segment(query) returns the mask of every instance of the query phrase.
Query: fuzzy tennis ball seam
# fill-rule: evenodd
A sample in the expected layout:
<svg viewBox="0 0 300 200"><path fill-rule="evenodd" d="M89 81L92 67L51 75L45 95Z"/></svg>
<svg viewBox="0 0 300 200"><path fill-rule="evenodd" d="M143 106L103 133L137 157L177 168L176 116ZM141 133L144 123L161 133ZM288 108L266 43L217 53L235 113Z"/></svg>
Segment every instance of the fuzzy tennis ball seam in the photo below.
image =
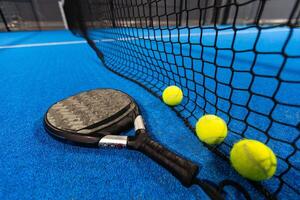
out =
<svg viewBox="0 0 300 200"><path fill-rule="evenodd" d="M163 102L170 106L175 106L181 103L181 102L183 98L183 94L182 90L178 87L174 85L166 88L163 92L162 96Z"/></svg>
<svg viewBox="0 0 300 200"><path fill-rule="evenodd" d="M174 95L170 95L169 98L174 98L179 97L177 96L181 93L180 92L178 89Z"/></svg>
<svg viewBox="0 0 300 200"><path fill-rule="evenodd" d="M196 133L199 139L205 143L207 144L214 145L219 144L224 141L227 135L227 125L225 121L219 117L215 115L210 114L206 114L201 117L196 124Z"/></svg>
<svg viewBox="0 0 300 200"><path fill-rule="evenodd" d="M268 176L268 173L265 169L261 164L261 162L257 161L250 152L252 150L248 149L248 148L246 144L243 144L244 151L246 155L248 158L249 159L254 163L255 163L256 166L257 164L259 171L260 169L262 173L266 176ZM264 158L267 159L269 158Z"/></svg>
<svg viewBox="0 0 300 200"><path fill-rule="evenodd" d="M275 155L272 150L268 146L264 144L259 141L247 139L243 139L235 144L234 145L230 153L230 160L233 167L238 173L244 177L254 181L260 181L265 180L271 178L275 174L277 166L277 160Z"/></svg>

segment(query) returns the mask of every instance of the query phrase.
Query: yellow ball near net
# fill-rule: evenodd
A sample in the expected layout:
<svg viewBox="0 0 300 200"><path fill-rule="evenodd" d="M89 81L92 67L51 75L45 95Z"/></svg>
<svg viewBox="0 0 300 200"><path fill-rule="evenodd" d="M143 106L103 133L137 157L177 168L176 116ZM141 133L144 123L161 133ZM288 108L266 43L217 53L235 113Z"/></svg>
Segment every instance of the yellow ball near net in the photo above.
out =
<svg viewBox="0 0 300 200"><path fill-rule="evenodd" d="M203 116L198 120L198 121L196 125L196 133L199 139L205 143L211 145L215 145L220 143L223 142L227 135L227 126L224 120L219 117L215 115L212 115L208 114Z"/></svg>
<svg viewBox="0 0 300 200"><path fill-rule="evenodd" d="M254 181L260 181L265 180L271 178L274 174L276 170L277 164L277 160L275 155L271 149L263 143L255 140L245 139L235 143L230 153L230 158L232 165L239 174L244 177Z"/></svg>
<svg viewBox="0 0 300 200"><path fill-rule="evenodd" d="M183 93L181 89L179 87L175 86L168 86L163 92L162 96L164 103L165 103L170 106L175 106L181 103L181 102L183 98Z"/></svg>

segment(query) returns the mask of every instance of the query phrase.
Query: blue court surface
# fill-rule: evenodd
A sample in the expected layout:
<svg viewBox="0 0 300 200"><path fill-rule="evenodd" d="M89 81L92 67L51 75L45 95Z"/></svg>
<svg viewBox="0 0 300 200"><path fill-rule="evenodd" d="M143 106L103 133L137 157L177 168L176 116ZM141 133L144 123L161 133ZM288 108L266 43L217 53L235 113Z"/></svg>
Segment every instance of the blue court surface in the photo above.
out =
<svg viewBox="0 0 300 200"><path fill-rule="evenodd" d="M208 199L204 192L197 186L186 188L163 168L141 153L124 149L102 149L80 147L60 142L49 136L43 128L43 116L49 106L59 100L82 91L97 88L113 88L121 90L133 96L141 107L143 114L152 137L170 149L187 158L196 162L200 167L199 178L207 179L217 183L225 179L235 180L244 186L254 199L263 199L262 195L246 180L236 173L230 164L208 150L184 124L174 111L140 86L113 73L104 67L95 53L82 38L73 35L67 31L45 31L43 32L20 32L0 34L0 147L0 199L60 199ZM95 31L96 44L101 46L104 53L108 53L111 49L105 47L123 40L142 43L146 46L159 49L165 45L158 43L151 43L151 39L160 40L167 45L176 40L182 40L183 44L181 51L182 55L197 57L199 52L207 60L214 59L216 53L209 43L215 35L209 29L205 32L202 43L207 49L201 49L199 43L193 39L193 35L199 34L200 29L183 30L186 37L178 38L178 29L171 33L156 33L142 30L132 31L132 38L143 37L145 39L114 38L110 30L102 31L99 39L99 32ZM238 32L236 38L241 45L234 47L240 53L233 67L247 68L247 61L251 55L242 51L250 47L254 39L256 31L247 29L248 33ZM276 30L281 33L269 40L273 32L266 30L264 40L258 43L257 51L264 51L266 46L276 52L281 51L285 36L289 32L284 28ZM268 74L276 73L276 63L280 62L281 56L266 57L258 57L257 65L275 67L263 69L254 67L255 73ZM288 70L282 74L282 79L299 80L299 59L290 59ZM293 87L292 93L288 83L280 93L281 102L288 97L290 102L294 103L299 100L300 88ZM300 31L295 29L292 37L294 37L286 50L289 55L299 55ZM232 35L229 29L218 35L218 45L230 49ZM286 158L293 149L285 142L287 148L280 148L271 140L269 144L279 157ZM283 177L287 184L299 186L300 171L293 171ZM300 122L300 110L285 110L284 119L289 118L290 124ZM218 53L217 60L220 65L229 66L228 58L232 56L232 52L225 50ZM295 199L300 196L286 186L277 198ZM246 86L249 78L245 75L243 79L239 79L243 73L233 75L237 84ZM284 141L291 141L298 137L299 132L277 136ZM270 180L263 184L269 189L277 188L279 182ZM227 199L241 199L240 194L231 189ZM158 52L151 55L153 59L157 56L171 63L171 58ZM299 151L290 160L299 170ZM278 172L285 170L287 166L279 159ZM234 134L228 136L227 142L232 143L238 139ZM267 85L271 79L257 80L257 84ZM258 85L252 91L263 92L265 88ZM257 109L268 109L268 102L264 102ZM193 124L199 116L192 116L188 119ZM211 68L203 66L205 73L209 76ZM177 51L176 47L171 46L163 51ZM218 77L221 82L226 82L226 76ZM185 102L187 109L196 107ZM243 110L237 110L235 115L242 115ZM129 49L127 51L146 51L142 49ZM188 69L190 60L186 60L184 64ZM164 83L157 82L158 87L165 87ZM267 138L251 135L263 141ZM137 68L129 77L140 72ZM219 95L227 94L225 90L221 90ZM223 74L232 73L225 68ZM130 29L123 30L130 34ZM279 122L281 116L277 113ZM259 120L258 126L263 126ZM144 52L146 56L150 52ZM157 95L162 91L156 91Z"/></svg>

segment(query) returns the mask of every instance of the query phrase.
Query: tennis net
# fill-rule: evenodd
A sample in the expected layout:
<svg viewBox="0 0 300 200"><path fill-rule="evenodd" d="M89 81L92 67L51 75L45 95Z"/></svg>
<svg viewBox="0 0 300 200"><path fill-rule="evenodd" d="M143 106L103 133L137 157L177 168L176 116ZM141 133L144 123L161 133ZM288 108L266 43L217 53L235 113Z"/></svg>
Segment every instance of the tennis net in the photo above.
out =
<svg viewBox="0 0 300 200"><path fill-rule="evenodd" d="M161 96L163 89L170 85L176 85L182 88L184 93L184 100L182 104L173 108L176 113L183 119L187 126L193 130L197 120L205 113L215 114L221 117L227 122L230 133L224 142L216 148L207 147L228 161L229 152L233 144L243 138L255 139L263 142L273 149L278 159L278 166L276 174L272 179L259 183L252 184L268 198L284 198L293 199L300 196L299 174L300 166L300 136L299 132L300 126L300 31L299 27L300 9L300 0L289 0L285 1L275 0L206 0L202 1L174 0L66 0L64 7L69 27L72 32L86 38L89 43L107 68L116 73L139 84L157 97Z"/></svg>

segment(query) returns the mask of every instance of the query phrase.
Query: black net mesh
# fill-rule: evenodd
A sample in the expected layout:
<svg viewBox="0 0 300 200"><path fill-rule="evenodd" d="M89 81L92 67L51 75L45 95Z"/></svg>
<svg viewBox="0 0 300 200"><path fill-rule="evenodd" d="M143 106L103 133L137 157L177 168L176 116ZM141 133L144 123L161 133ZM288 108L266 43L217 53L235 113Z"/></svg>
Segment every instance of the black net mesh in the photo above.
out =
<svg viewBox="0 0 300 200"><path fill-rule="evenodd" d="M155 95L160 97L164 89L170 85L176 85L182 88L184 93L184 102L173 108L192 130L197 120L205 113L215 114L223 118L228 124L230 132L224 143L211 150L228 160L229 151L234 143L243 138L255 139L263 142L273 149L278 159L278 166L276 174L272 179L263 182L253 184L268 197L275 196L281 198L295 197L299 198L300 194L300 154L299 150L300 144L299 124L300 118L300 31L299 27L300 5L298 0L281 1L277 0L214 0L195 1L181 0L74 0L65 2L65 10L70 29L88 39L105 65L111 70L122 76L138 83Z"/></svg>

